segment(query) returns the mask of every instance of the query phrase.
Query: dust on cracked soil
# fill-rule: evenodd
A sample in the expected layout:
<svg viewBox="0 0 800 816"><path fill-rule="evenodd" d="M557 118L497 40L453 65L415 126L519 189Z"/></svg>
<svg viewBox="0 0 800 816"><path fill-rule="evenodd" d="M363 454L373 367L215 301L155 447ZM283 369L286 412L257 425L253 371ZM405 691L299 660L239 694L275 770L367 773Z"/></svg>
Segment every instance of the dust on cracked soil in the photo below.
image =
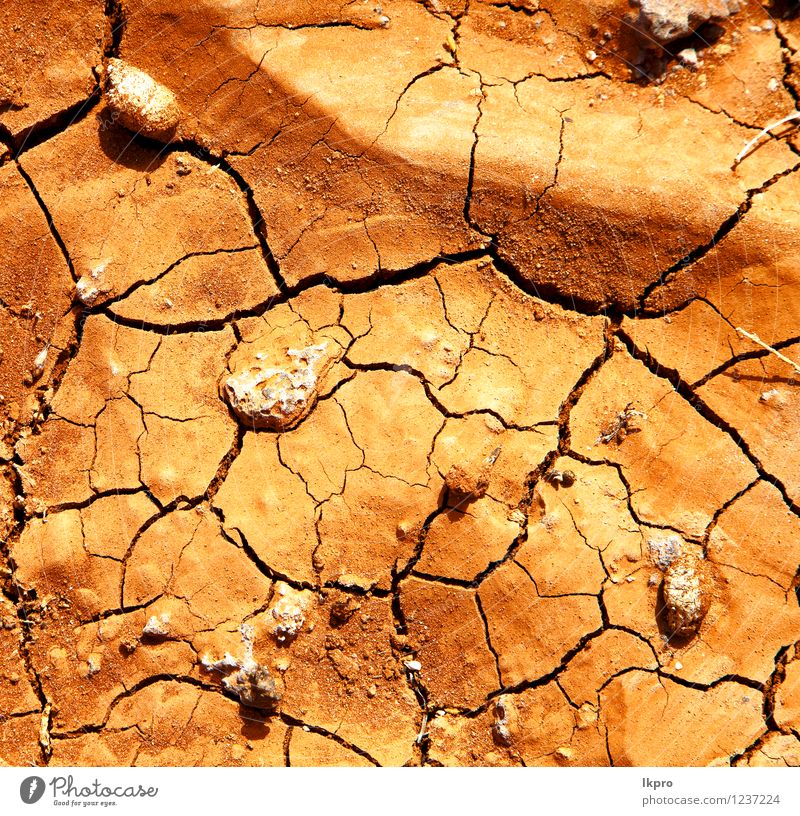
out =
<svg viewBox="0 0 800 816"><path fill-rule="evenodd" d="M0 10L0 279L2 444L0 448L0 760L8 764L477 765L800 765L800 392L799 143L792 124L758 132L797 111L800 89L800 21L791 3L628 0L389 0L348 3L183 0L20 0Z"/></svg>

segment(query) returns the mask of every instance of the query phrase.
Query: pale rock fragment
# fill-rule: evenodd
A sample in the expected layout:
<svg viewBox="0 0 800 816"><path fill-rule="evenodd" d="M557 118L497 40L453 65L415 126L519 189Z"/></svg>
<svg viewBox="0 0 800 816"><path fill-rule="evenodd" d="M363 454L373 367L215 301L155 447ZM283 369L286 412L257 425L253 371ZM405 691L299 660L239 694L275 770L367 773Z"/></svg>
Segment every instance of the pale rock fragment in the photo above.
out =
<svg viewBox="0 0 800 816"><path fill-rule="evenodd" d="M243 664L235 675L223 679L223 685L238 696L242 704L255 708L266 710L273 710L279 700L274 681L266 667L251 660Z"/></svg>
<svg viewBox="0 0 800 816"><path fill-rule="evenodd" d="M645 35L663 44L688 36L704 23L720 21L739 11L740 7L739 0L640 0L639 7L638 26Z"/></svg>
<svg viewBox="0 0 800 816"><path fill-rule="evenodd" d="M206 655L202 660L202 664L206 670L229 674L222 681L223 687L236 694L243 705L268 711L274 710L281 699L267 667L257 662L253 657L254 629L251 624L243 624L239 627L244 647L244 656L240 659L226 653L221 660L213 661Z"/></svg>
<svg viewBox="0 0 800 816"><path fill-rule="evenodd" d="M94 652L89 655L87 662L87 676L91 677L100 671L102 664L102 657L100 653Z"/></svg>
<svg viewBox="0 0 800 816"><path fill-rule="evenodd" d="M81 276L75 285L77 297L83 305L89 307L93 306L101 295L105 295L111 291L111 286L106 283L104 275L106 264L102 263L94 267L88 272Z"/></svg>
<svg viewBox="0 0 800 816"><path fill-rule="evenodd" d="M239 659L226 652L222 658L217 660L213 660L207 655L202 658L201 663L206 670L223 672L231 670L238 669L239 665Z"/></svg>
<svg viewBox="0 0 800 816"><path fill-rule="evenodd" d="M39 733L39 743L45 756L49 759L52 751L50 732L50 718L52 707L50 703L46 703L41 715Z"/></svg>
<svg viewBox="0 0 800 816"><path fill-rule="evenodd" d="M677 56L680 61L684 66L693 70L697 68L698 64L698 58L696 49L692 48L687 48L680 51Z"/></svg>
<svg viewBox="0 0 800 816"><path fill-rule="evenodd" d="M42 376L47 359L49 350L49 346L45 346L37 355L33 362L32 373L32 378L34 382Z"/></svg>
<svg viewBox="0 0 800 816"><path fill-rule="evenodd" d="M175 96L170 90L154 80L149 74L119 59L109 59L106 69L105 88L105 95L109 108L121 124L133 132L161 141L168 142L174 137L181 115Z"/></svg>
<svg viewBox="0 0 800 816"><path fill-rule="evenodd" d="M705 561L690 553L686 553L669 564L664 577L663 590L668 627L674 635L687 636L696 632L700 626L710 604L711 579L708 565Z"/></svg>
<svg viewBox="0 0 800 816"><path fill-rule="evenodd" d="M272 607L270 613L275 622L272 632L279 644L287 644L295 639L305 624L306 619L305 615L309 604L310 593L306 591L299 591L294 589L289 585L281 581L275 586L279 597Z"/></svg>
<svg viewBox="0 0 800 816"><path fill-rule="evenodd" d="M169 636L169 631L170 613L163 613L159 616L153 615L148 620L143 629L142 635L157 638L164 638Z"/></svg>
<svg viewBox="0 0 800 816"><path fill-rule="evenodd" d="M288 348L276 354L259 351L240 370L224 377L221 386L222 395L242 422L252 427L274 430L284 430L292 428L312 410L317 400L320 381L337 359L341 350L329 339L301 348Z"/></svg>
<svg viewBox="0 0 800 816"><path fill-rule="evenodd" d="M672 534L664 537L651 537L647 542L651 557L658 568L665 571L682 553L682 540L677 534Z"/></svg>
<svg viewBox="0 0 800 816"><path fill-rule="evenodd" d="M572 470L559 470L554 468L546 473L544 478L547 483L558 487L570 487L574 485L577 478L575 474Z"/></svg>
<svg viewBox="0 0 800 816"><path fill-rule="evenodd" d="M495 741L500 744L505 746L509 746L512 740L508 725L509 723L509 718L506 699L506 694L496 700L494 710L494 720L492 724L492 734Z"/></svg>

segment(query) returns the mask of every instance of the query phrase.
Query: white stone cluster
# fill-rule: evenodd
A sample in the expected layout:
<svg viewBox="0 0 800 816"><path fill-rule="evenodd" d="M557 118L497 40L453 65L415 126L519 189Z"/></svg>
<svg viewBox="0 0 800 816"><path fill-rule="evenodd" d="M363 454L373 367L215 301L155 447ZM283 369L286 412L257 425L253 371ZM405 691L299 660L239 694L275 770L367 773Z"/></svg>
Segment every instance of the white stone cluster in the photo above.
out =
<svg viewBox="0 0 800 816"><path fill-rule="evenodd" d="M319 364L327 357L328 342L299 349L288 349L286 353L287 363L283 368L264 364L264 354L257 353L253 362L240 371L227 377L222 384L222 394L242 422L252 427L276 430L282 430L292 427L310 411L316 400L320 369L325 367Z"/></svg>

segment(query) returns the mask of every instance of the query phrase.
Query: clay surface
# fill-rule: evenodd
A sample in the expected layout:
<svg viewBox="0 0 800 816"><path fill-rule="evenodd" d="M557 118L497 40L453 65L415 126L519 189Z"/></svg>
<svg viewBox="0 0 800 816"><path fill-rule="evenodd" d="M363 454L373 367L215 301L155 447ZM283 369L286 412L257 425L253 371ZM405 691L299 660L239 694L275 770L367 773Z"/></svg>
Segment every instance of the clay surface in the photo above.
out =
<svg viewBox="0 0 800 816"><path fill-rule="evenodd" d="M0 12L0 763L12 765L507 766L800 765L800 204L800 139L790 123L763 136L738 163L736 156L764 127L796 111L800 92L800 19L791 4L713 0L538 0L384 0L380 3L177 0L70 0L53 6L20 0Z"/></svg>

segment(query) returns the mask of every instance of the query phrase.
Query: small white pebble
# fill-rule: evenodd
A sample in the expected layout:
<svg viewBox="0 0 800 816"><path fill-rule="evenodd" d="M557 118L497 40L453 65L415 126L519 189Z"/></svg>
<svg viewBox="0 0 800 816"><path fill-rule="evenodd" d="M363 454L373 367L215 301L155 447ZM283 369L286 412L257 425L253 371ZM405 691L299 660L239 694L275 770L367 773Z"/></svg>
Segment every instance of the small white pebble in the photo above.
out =
<svg viewBox="0 0 800 816"><path fill-rule="evenodd" d="M34 361L33 365L35 373L40 373L42 372L46 362L48 354L49 346L45 346L37 355Z"/></svg>
<svg viewBox="0 0 800 816"><path fill-rule="evenodd" d="M163 613L159 616L152 615L143 628L142 634L146 636L157 637L167 637L169 634L169 627L170 617L169 613Z"/></svg>
<svg viewBox="0 0 800 816"><path fill-rule="evenodd" d="M682 670L683 666L682 662L677 661L674 665L675 670L678 671Z"/></svg>
<svg viewBox="0 0 800 816"><path fill-rule="evenodd" d="M409 671L416 672L420 671L423 668L420 662L416 660L408 660L403 663Z"/></svg>
<svg viewBox="0 0 800 816"><path fill-rule="evenodd" d="M783 402L781 393L778 389L775 388L762 392L759 397L759 401L763 403L768 403L775 402L780 406Z"/></svg>
<svg viewBox="0 0 800 816"><path fill-rule="evenodd" d="M181 114L175 95L168 89L143 71L121 60L113 58L108 60L105 73L105 96L110 109L119 123L133 132L166 142L171 141L179 123ZM121 190L122 196L126 192Z"/></svg>
<svg viewBox="0 0 800 816"><path fill-rule="evenodd" d="M92 676L96 674L100 671L101 667L101 659L100 655L96 653L93 653L89 655L87 663L87 670L88 676Z"/></svg>

